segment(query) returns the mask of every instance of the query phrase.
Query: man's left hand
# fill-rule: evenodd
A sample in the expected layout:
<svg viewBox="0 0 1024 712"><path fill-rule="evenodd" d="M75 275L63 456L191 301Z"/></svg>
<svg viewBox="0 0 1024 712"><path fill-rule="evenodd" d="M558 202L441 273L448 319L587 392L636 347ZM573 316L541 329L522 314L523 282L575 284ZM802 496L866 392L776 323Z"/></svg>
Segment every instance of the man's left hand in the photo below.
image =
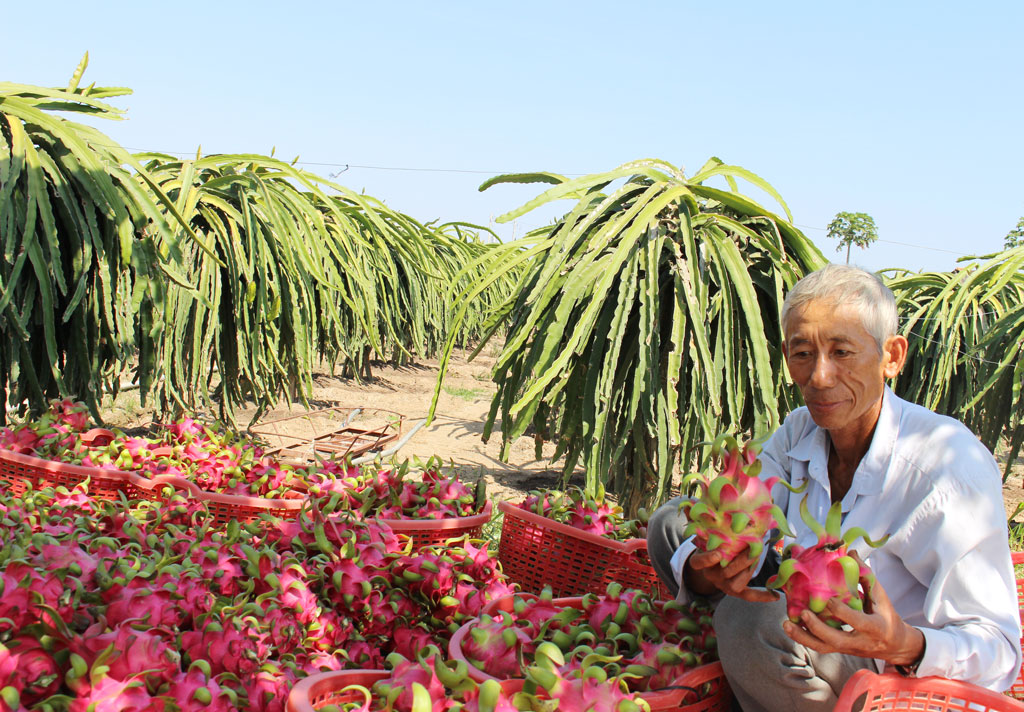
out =
<svg viewBox="0 0 1024 712"><path fill-rule="evenodd" d="M864 593L864 611L858 611L834 598L828 602L822 615L830 615L848 626L850 630L833 628L812 611L804 610L798 625L787 619L782 626L788 636L798 643L822 653L833 652L883 660L893 665L910 665L919 660L924 651L925 639L920 630L905 623L895 610L881 584L875 580L873 584L863 577L859 583ZM860 563L860 558L853 551L851 555Z"/></svg>

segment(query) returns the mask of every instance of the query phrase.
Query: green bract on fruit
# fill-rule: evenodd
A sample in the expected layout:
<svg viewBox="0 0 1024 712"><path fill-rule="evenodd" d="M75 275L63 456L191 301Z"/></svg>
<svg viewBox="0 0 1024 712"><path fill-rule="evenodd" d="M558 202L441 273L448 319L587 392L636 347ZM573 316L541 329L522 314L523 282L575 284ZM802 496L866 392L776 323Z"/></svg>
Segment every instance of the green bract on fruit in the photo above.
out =
<svg viewBox="0 0 1024 712"><path fill-rule="evenodd" d="M761 555L767 533L776 528L789 534L788 525L780 508L772 502L771 489L778 482L795 492L799 491L780 478L759 479L761 465L758 459L759 445L755 440L741 448L733 436L723 435L715 440L712 447L712 455L720 463L721 472L713 478L705 478L703 474L695 473L684 478L683 486L695 481L702 491L700 498L683 502L679 507L689 521L685 531L686 536L694 536L697 548L703 551L720 551L722 555L721 566L725 566L746 550L753 559Z"/></svg>
<svg viewBox="0 0 1024 712"><path fill-rule="evenodd" d="M768 580L767 587L782 590L786 596L787 612L791 621L798 622L801 612L808 610L820 615L831 598L836 598L857 610L863 610L863 593L869 593L875 579L869 568L847 554L847 547L860 537L871 547L879 547L888 540L888 535L876 542L868 538L866 532L860 528L852 528L844 534L840 533L842 514L840 502L834 503L829 510L824 527L810 516L805 496L800 505L801 518L818 537L818 543L807 548L794 544L787 547L777 575ZM830 615L821 618L832 627L840 627L842 623ZM862 580L866 581L868 590L862 592L859 585Z"/></svg>

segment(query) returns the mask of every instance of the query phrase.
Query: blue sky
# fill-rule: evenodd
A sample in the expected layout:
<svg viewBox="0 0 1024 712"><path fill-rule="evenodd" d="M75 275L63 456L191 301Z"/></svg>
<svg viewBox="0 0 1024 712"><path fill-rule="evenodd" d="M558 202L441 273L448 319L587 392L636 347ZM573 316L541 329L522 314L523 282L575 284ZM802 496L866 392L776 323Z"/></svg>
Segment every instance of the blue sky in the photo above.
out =
<svg viewBox="0 0 1024 712"><path fill-rule="evenodd" d="M958 255L996 251L1024 211L1022 120L1024 69L1019 37L1024 21L1024 2L872 2L701 2L334 3L184 2L171 5L135 2L16 4L4 10L4 40L0 45L0 80L62 86L86 49L91 55L86 81L132 87L134 94L116 102L128 110L128 121L102 123L105 133L130 149L175 152L275 152L325 177L350 165L336 180L423 220L487 222L540 192L540 186L499 186L481 194L476 187L491 174L514 171L599 172L638 158L657 157L695 172L712 154L760 174L784 196L798 223L831 259L842 259L823 229L838 211L868 212L877 220L881 241L866 251L854 250L853 261L870 268L951 269ZM555 209L520 218L516 233L550 220ZM379 170L354 166L463 171ZM495 226L507 239L510 226Z"/></svg>

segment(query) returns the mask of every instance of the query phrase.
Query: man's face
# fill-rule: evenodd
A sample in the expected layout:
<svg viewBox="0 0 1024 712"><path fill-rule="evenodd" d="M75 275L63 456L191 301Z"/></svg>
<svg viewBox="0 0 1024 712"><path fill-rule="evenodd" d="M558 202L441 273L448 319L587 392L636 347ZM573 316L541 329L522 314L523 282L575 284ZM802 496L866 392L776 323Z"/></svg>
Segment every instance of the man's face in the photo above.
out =
<svg viewBox="0 0 1024 712"><path fill-rule="evenodd" d="M898 374L906 355L906 340L900 336L892 337L886 342L881 355L874 339L864 327L855 308L815 299L790 314L786 328L786 339L783 348L790 374L800 389L813 420L818 426L830 431L834 441L842 434L857 439L870 438L879 414L885 379Z"/></svg>

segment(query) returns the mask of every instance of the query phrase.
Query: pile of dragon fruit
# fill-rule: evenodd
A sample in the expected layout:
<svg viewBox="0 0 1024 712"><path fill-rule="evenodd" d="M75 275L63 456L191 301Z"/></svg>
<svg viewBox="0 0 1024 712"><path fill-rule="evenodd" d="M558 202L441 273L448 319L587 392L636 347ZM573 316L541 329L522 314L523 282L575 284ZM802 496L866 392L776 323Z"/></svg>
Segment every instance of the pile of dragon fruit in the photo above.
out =
<svg viewBox="0 0 1024 712"><path fill-rule="evenodd" d="M619 541L639 538L645 540L648 513L641 508L636 519L625 518L622 508L608 501L601 490L594 497L578 487L571 487L563 491L548 489L530 491L525 499L517 505L520 509L587 532Z"/></svg>
<svg viewBox="0 0 1024 712"><path fill-rule="evenodd" d="M409 544L377 520L362 521L347 511L324 516L317 511L295 522L267 517L255 524L215 526L201 502L179 498L169 503L96 501L84 491L46 488L16 497L0 492L0 710L46 709L79 711L130 710L281 710L293 682L310 674L348 668L381 668L392 651L410 658L427 645L446 646L451 634L493 599L513 592L487 549L465 540L411 552Z"/></svg>
<svg viewBox="0 0 1024 712"><path fill-rule="evenodd" d="M584 665L569 667L552 643L544 643L537 652L535 664L527 671L524 683L513 688L493 680L478 682L468 675L464 663L445 660L436 648L428 648L412 662L397 654L389 655L390 672L369 686L353 683L341 688L337 697L347 701L318 708L324 712L512 712L520 711L549 712L553 709L581 712L596 710L611 712L636 712L650 709L646 701L625 689L623 678L609 680L600 659L593 658Z"/></svg>
<svg viewBox="0 0 1024 712"><path fill-rule="evenodd" d="M587 660L599 660L608 676L625 676L630 690L641 692L666 688L690 669L717 660L716 642L712 628L711 609L699 603L685 605L672 601L654 601L647 594L612 583L604 595L587 594L578 599L553 599L549 588L539 596L515 594L509 610L499 610L493 616L486 613L466 627L463 638L454 642L467 662L488 676L501 680L522 677L534 665L537 652L547 643L554 644L567 664L582 664Z"/></svg>
<svg viewBox="0 0 1024 712"><path fill-rule="evenodd" d="M430 458L419 470L419 480L409 476L412 471L407 461L398 466L381 468L369 466L360 469L336 460L324 461L309 477L309 492L311 497L331 501L333 507L339 507L364 514L372 514L383 519L437 519L463 517L481 513L486 503L485 482L480 477L473 488L462 482L457 474L447 475L442 472L439 458Z"/></svg>
<svg viewBox="0 0 1024 712"><path fill-rule="evenodd" d="M12 428L0 428L0 448L75 465L134 472L148 478L164 475L177 476L194 483L203 491L260 498L305 497L327 498L337 495L333 506L387 519L437 519L480 514L486 501L482 480L472 489L455 475L443 475L438 458L432 458L416 469L418 480L409 464L380 468L371 464L359 469L342 460L329 459L299 469L268 456L260 443L225 426L200 423L191 418L153 426L155 434L149 437L133 437L117 431L100 445L84 438L91 426L86 405L66 399L52 401L48 413Z"/></svg>

